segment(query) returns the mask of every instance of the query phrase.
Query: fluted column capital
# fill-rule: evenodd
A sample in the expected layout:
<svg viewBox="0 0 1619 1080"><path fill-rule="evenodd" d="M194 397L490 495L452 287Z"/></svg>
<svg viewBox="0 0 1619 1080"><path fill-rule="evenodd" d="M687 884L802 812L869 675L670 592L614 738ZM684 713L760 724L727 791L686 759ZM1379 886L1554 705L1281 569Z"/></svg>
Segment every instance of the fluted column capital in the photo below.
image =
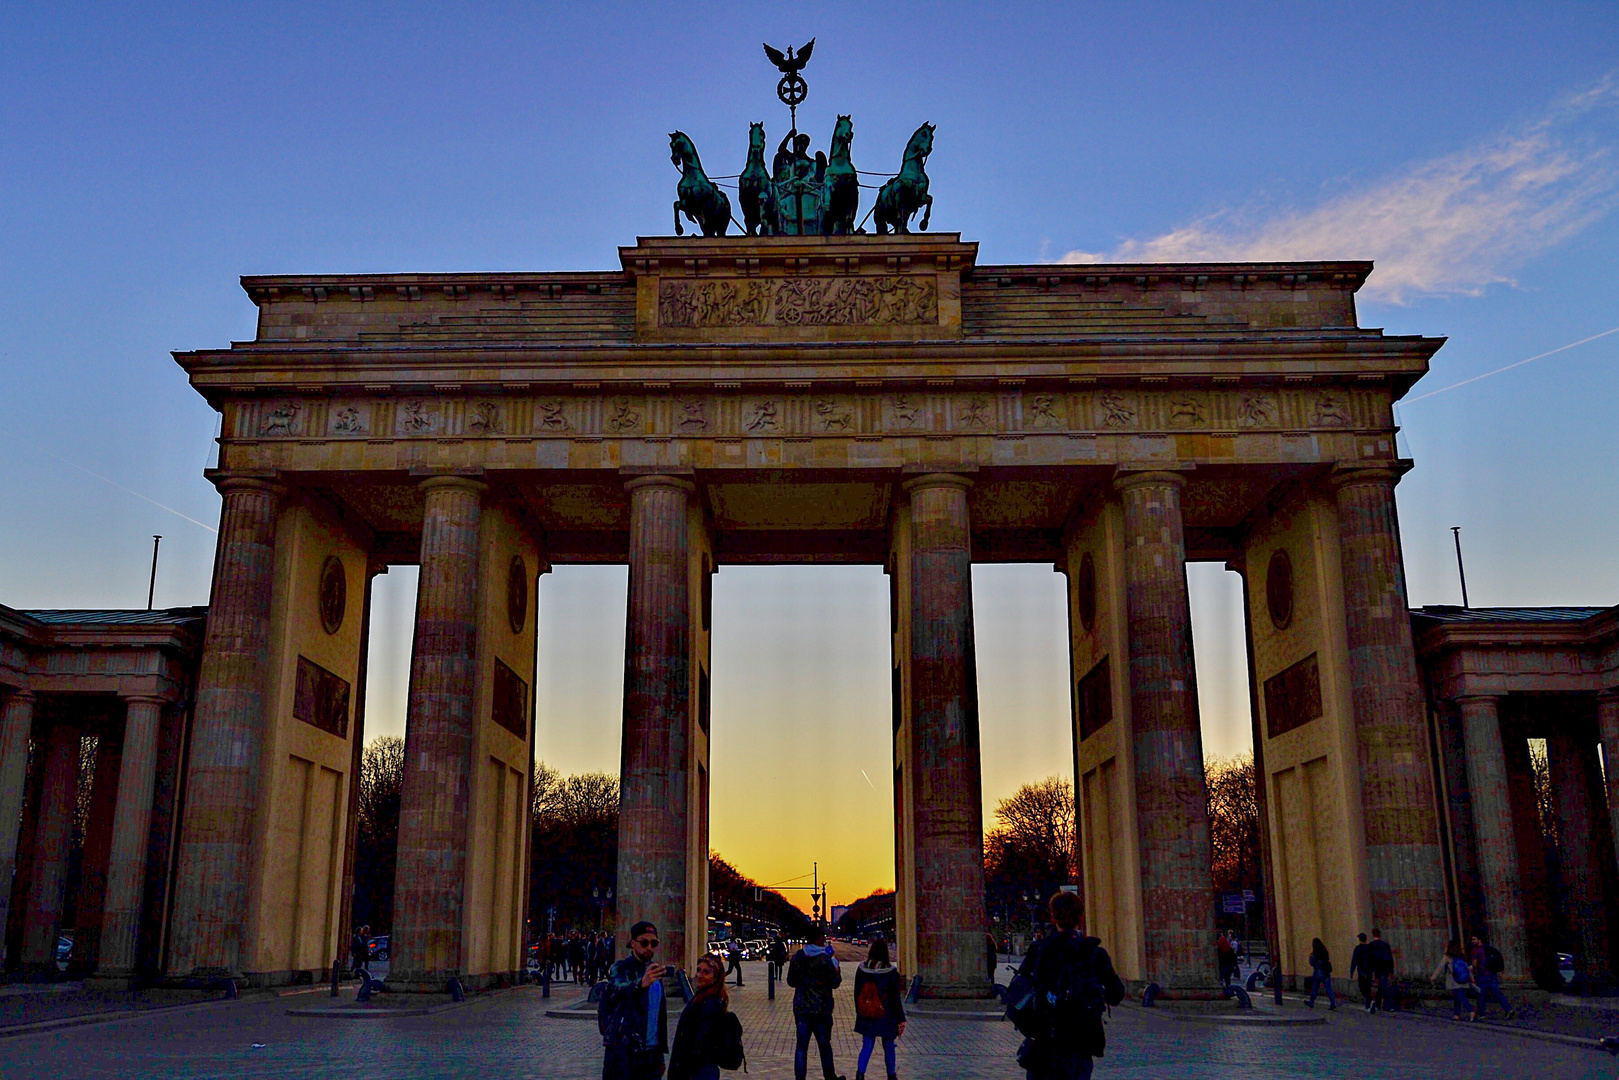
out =
<svg viewBox="0 0 1619 1080"><path fill-rule="evenodd" d="M1328 486L1335 492L1351 486L1370 485L1392 489L1413 466L1408 459L1394 462L1383 461L1375 464L1337 463L1327 478Z"/></svg>
<svg viewBox="0 0 1619 1080"><path fill-rule="evenodd" d="M462 491L481 496L488 490L488 485L474 476L455 474L444 474L427 476L418 480L417 487L424 495L437 491Z"/></svg>
<svg viewBox="0 0 1619 1080"><path fill-rule="evenodd" d="M957 473L938 472L921 474L901 483L902 490L909 494L942 487L954 488L965 492L973 486L973 479Z"/></svg>
<svg viewBox="0 0 1619 1080"><path fill-rule="evenodd" d="M662 473L636 475L625 480L623 485L626 492L633 493L644 490L657 488L678 490L689 496L697 491L695 482L680 476Z"/></svg>
<svg viewBox="0 0 1619 1080"><path fill-rule="evenodd" d="M8 707L14 704L31 704L36 700L38 695L31 689L27 687L19 687L8 690L4 699L4 704Z"/></svg>
<svg viewBox="0 0 1619 1080"><path fill-rule="evenodd" d="M1136 488L1150 486L1168 486L1179 490L1185 488L1186 478L1182 473L1168 470L1140 470L1120 468L1115 470L1113 486L1116 491L1121 493Z"/></svg>
<svg viewBox="0 0 1619 1080"><path fill-rule="evenodd" d="M242 473L219 470L208 470L205 474L205 478L212 482L222 496L234 493L259 492L277 499L284 497L288 490L285 484L281 483L275 473L256 472L252 473Z"/></svg>

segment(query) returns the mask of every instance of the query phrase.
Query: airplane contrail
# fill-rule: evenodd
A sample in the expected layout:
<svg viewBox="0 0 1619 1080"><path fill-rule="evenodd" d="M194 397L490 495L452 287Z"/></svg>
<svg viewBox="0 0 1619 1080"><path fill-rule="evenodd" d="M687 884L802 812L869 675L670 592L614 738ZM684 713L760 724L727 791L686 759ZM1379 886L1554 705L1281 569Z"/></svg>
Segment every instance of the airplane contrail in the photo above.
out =
<svg viewBox="0 0 1619 1080"><path fill-rule="evenodd" d="M186 514L112 480L57 455L53 455L60 462L134 496L201 527L217 535L217 529Z"/></svg>
<svg viewBox="0 0 1619 1080"><path fill-rule="evenodd" d="M1504 366L1402 401L1397 404L1404 406L1469 384L1550 356L1618 332L1619 326L1608 330L1546 352Z"/></svg>
<svg viewBox="0 0 1619 1080"><path fill-rule="evenodd" d="M871 786L874 791L876 790L874 783L870 779L863 768L859 770L869 786Z"/></svg>

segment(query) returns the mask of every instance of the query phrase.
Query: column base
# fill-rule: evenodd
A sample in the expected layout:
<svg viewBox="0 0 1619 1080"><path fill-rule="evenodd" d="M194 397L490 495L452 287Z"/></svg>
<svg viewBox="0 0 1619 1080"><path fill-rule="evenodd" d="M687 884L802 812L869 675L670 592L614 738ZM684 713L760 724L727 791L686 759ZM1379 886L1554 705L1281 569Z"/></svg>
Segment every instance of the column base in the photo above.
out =
<svg viewBox="0 0 1619 1080"><path fill-rule="evenodd" d="M139 981L135 972L107 971L98 971L83 978L86 989L123 992L136 989Z"/></svg>
<svg viewBox="0 0 1619 1080"><path fill-rule="evenodd" d="M442 995L449 992L448 985L452 978L459 981L464 992L471 993L518 984L522 973L517 971L480 973L475 975L466 975L457 970L431 971L403 971L396 973L392 969L383 981L384 989L389 993Z"/></svg>
<svg viewBox="0 0 1619 1080"><path fill-rule="evenodd" d="M1126 999L1133 999L1139 1002L1148 985L1157 985L1159 989L1155 995L1155 1001L1222 1001L1227 999L1225 988L1217 984L1180 986L1157 984L1149 980L1125 980ZM1292 977L1287 975L1284 979L1284 988ZM1262 983L1264 991L1269 992L1270 986ZM1233 986L1243 985L1234 981Z"/></svg>
<svg viewBox="0 0 1619 1080"><path fill-rule="evenodd" d="M957 1000L990 999L996 996L991 984L986 980L974 980L970 982L930 985L925 980L920 989L921 999L944 1000Z"/></svg>

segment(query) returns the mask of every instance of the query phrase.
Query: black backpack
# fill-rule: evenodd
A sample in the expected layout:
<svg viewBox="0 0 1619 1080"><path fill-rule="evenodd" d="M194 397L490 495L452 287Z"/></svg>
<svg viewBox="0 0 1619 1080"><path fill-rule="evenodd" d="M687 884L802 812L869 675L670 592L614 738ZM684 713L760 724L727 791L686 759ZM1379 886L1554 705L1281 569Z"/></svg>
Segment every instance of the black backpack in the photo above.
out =
<svg viewBox="0 0 1619 1080"><path fill-rule="evenodd" d="M737 1015L727 1010L719 1019L714 1049L715 1063L724 1070L732 1071L745 1066L745 1054L742 1042L743 1030Z"/></svg>
<svg viewBox="0 0 1619 1080"><path fill-rule="evenodd" d="M1076 935L1061 944L1051 940L1045 947L1063 949L1051 987L1044 987L1034 978L1022 975L1015 977L1005 993L1008 1018L1019 1032L1029 1038L1043 1040L1071 1031L1081 1022L1099 1019L1107 1009L1106 990L1096 971L1097 946ZM1050 961L1043 955L1035 970L1047 967Z"/></svg>
<svg viewBox="0 0 1619 1080"><path fill-rule="evenodd" d="M1504 958L1501 952L1493 946L1486 944L1484 948L1485 956L1485 969L1492 973L1499 974L1504 973Z"/></svg>

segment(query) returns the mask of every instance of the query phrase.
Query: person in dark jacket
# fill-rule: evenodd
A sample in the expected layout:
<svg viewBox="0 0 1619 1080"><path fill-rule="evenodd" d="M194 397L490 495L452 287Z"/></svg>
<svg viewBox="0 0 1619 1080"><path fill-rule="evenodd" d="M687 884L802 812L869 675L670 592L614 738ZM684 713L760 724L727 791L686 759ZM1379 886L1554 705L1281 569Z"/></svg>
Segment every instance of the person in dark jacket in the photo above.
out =
<svg viewBox="0 0 1619 1080"><path fill-rule="evenodd" d="M1369 1009L1371 1005L1372 974L1366 933L1359 933L1357 937L1357 944L1352 952L1348 973L1349 977L1357 979L1363 1002Z"/></svg>
<svg viewBox="0 0 1619 1080"><path fill-rule="evenodd" d="M778 932L771 940L768 953L770 965L773 969L773 976L778 980L784 978L789 955L785 942Z"/></svg>
<svg viewBox="0 0 1619 1080"><path fill-rule="evenodd" d="M1372 930L1372 938L1367 947L1367 957L1377 984L1376 995L1367 1010L1369 1014L1381 1010L1386 1012L1394 1007L1391 982L1394 969L1394 960L1391 947L1383 940L1380 929L1375 926Z"/></svg>
<svg viewBox="0 0 1619 1080"><path fill-rule="evenodd" d="M668 970L653 959L659 944L658 929L650 922L643 921L633 924L630 934L631 955L615 963L609 972L600 1009L605 1029L603 1080L658 1080L662 1077L667 1046L667 1014L662 979Z"/></svg>
<svg viewBox="0 0 1619 1080"><path fill-rule="evenodd" d="M856 1080L863 1080L877 1039L882 1041L888 1080L896 1080L895 1040L903 1035L906 1023L901 991L902 979L890 960L888 945L882 937L876 937L871 944L866 961L856 969L854 987L856 1014L855 1031L863 1037L863 1045L858 1058Z"/></svg>
<svg viewBox="0 0 1619 1080"><path fill-rule="evenodd" d="M988 980L993 987L995 983L999 957L996 940L993 934L986 934L986 953Z"/></svg>
<svg viewBox="0 0 1619 1080"><path fill-rule="evenodd" d="M719 1080L719 1044L722 1037L720 1021L727 1012L729 1003L725 971L719 959L710 953L698 959L695 971L695 994L680 1014L670 1053L667 1080Z"/></svg>
<svg viewBox="0 0 1619 1080"><path fill-rule="evenodd" d="M1329 1011L1336 1010L1337 1006L1332 975L1332 965L1328 949L1319 938L1313 938L1309 962L1311 970L1311 989L1307 1007L1312 1009L1318 995L1324 986L1329 1002Z"/></svg>
<svg viewBox="0 0 1619 1080"><path fill-rule="evenodd" d="M370 930L369 925L363 925L356 929L351 939L350 947L351 953L351 968L354 975L358 976L361 971L367 969L370 952L369 942Z"/></svg>
<svg viewBox="0 0 1619 1080"><path fill-rule="evenodd" d="M1066 982L1096 980L1108 1007L1121 1003L1125 989L1099 939L1083 935L1078 928L1083 903L1077 893L1059 892L1049 901L1049 911L1058 931L1034 943L1017 974L1031 978L1043 993L1054 994ZM1032 1040L1026 1054L1019 1054L1029 1080L1090 1080L1094 1066L1094 1058L1104 1056L1105 1032L1100 1014L1072 1016L1059 1012L1048 1037Z"/></svg>
<svg viewBox="0 0 1619 1080"><path fill-rule="evenodd" d="M1216 941L1217 961L1218 973L1222 986L1228 986L1237 974L1239 965L1235 947L1230 937L1224 931L1218 931Z"/></svg>
<svg viewBox="0 0 1619 1080"><path fill-rule="evenodd" d="M812 924L806 945L793 955L788 968L787 983L795 989L793 1007L796 1024L795 1080L806 1080L809 1039L813 1036L818 1047L825 1080L842 1080L835 1071L830 1036L834 1004L833 991L842 984L842 975L832 949L826 945L824 931Z"/></svg>

